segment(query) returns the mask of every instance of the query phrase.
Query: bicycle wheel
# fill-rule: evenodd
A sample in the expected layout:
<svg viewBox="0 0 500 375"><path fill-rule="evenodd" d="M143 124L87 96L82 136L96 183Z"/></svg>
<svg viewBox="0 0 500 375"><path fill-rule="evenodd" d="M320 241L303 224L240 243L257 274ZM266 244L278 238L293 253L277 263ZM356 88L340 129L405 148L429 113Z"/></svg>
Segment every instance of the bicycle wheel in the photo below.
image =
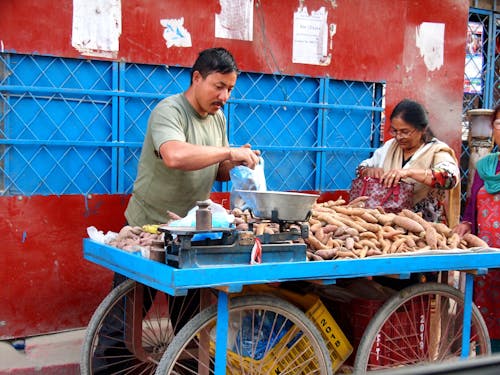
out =
<svg viewBox="0 0 500 375"><path fill-rule="evenodd" d="M438 362L459 357L462 349L462 333L464 301L463 293L456 289L444 284L436 283L424 283L407 287L390 298L377 312L368 325L358 348L354 365L355 373L363 373L367 371L432 362ZM477 307L473 304L470 343L470 356L490 354L491 350L487 328Z"/></svg>
<svg viewBox="0 0 500 375"><path fill-rule="evenodd" d="M200 301L197 294L192 293L185 297L174 297L138 283L133 280L128 279L116 287L108 294L95 311L89 323L84 339L81 355L80 369L82 374L154 374L163 353L181 326L199 312ZM172 321L171 316L177 318Z"/></svg>
<svg viewBox="0 0 500 375"><path fill-rule="evenodd" d="M229 317L227 349L227 362L226 373L231 374L332 374L332 367L328 350L321 334L310 319L294 305L276 297L261 295L253 295L231 298L229 308ZM183 375L194 374L214 374L215 350L215 338L217 314L216 306L211 306L200 313L184 326L167 349L160 362L156 374L160 375L169 374Z"/></svg>

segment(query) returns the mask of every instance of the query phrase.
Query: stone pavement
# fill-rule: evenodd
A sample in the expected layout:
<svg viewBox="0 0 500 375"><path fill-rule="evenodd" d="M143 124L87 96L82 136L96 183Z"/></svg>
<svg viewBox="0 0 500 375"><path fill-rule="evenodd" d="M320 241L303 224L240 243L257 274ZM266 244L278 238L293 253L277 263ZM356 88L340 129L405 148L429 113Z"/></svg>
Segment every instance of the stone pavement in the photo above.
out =
<svg viewBox="0 0 500 375"><path fill-rule="evenodd" d="M0 375L14 374L17 375L80 375L79 367L80 351L83 340L85 330L81 329L26 338L24 350L18 350L8 341L0 341Z"/></svg>

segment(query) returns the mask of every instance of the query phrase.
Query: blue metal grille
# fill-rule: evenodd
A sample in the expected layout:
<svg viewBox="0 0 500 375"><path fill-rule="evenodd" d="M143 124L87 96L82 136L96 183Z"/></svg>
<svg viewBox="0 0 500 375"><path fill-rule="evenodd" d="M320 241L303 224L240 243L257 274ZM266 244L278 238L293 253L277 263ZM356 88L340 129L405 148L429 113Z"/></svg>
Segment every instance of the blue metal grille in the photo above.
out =
<svg viewBox="0 0 500 375"><path fill-rule="evenodd" d="M149 113L163 97L184 91L190 84L190 69L157 65L147 65L4 53L0 57L0 195L110 194L131 192ZM369 82L339 81L328 79L242 72L230 101L224 109L227 116L229 141L236 146L249 143L263 152L269 190L335 190L348 188L356 166L380 145L380 129L383 117L383 83ZM230 184L217 184L213 190L223 191L230 189Z"/></svg>
<svg viewBox="0 0 500 375"><path fill-rule="evenodd" d="M469 122L467 116L467 111L471 109L493 108L500 103L500 57L497 46L500 41L500 16L492 11L471 8L469 12L469 25L467 31L470 34L477 32L476 26L479 25L482 31L479 54L479 59L466 59L465 74L465 83L473 81L473 77L469 77L468 72L480 71L480 90L465 90L463 102L463 129L461 161L462 193L462 208L465 207L467 187L469 176L469 171L468 167L471 152L468 142L468 136Z"/></svg>

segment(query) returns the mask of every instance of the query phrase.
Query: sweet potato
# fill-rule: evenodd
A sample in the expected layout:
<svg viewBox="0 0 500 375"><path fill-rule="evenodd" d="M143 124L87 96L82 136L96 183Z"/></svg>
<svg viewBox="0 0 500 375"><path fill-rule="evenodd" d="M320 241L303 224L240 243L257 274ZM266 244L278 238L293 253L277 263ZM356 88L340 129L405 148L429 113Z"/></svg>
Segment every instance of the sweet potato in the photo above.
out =
<svg viewBox="0 0 500 375"><path fill-rule="evenodd" d="M383 226L381 229L382 235L384 239L392 239L401 234L404 234L404 231L395 229L393 227L389 226Z"/></svg>
<svg viewBox="0 0 500 375"><path fill-rule="evenodd" d="M452 234L452 229L447 226L446 224L438 222L439 223L432 223L433 227L435 228L437 232L443 235L447 238L449 238Z"/></svg>
<svg viewBox="0 0 500 375"><path fill-rule="evenodd" d="M346 232L347 226L343 225L338 227L337 228L334 233L334 237L339 237L345 234Z"/></svg>
<svg viewBox="0 0 500 375"><path fill-rule="evenodd" d="M395 240L391 245L388 251L388 253L396 253L398 249L401 245L405 243L406 239L407 238L403 237Z"/></svg>
<svg viewBox="0 0 500 375"><path fill-rule="evenodd" d="M320 228L320 229L316 231L315 236L321 243L325 244L328 239L324 232L322 228Z"/></svg>
<svg viewBox="0 0 500 375"><path fill-rule="evenodd" d="M367 255L369 248L368 246L364 246L362 250L360 251L359 258L365 258Z"/></svg>
<svg viewBox="0 0 500 375"><path fill-rule="evenodd" d="M347 250L338 250L336 256L336 258L358 258L358 257L353 251Z"/></svg>
<svg viewBox="0 0 500 375"><path fill-rule="evenodd" d="M361 215L365 213L365 209L357 207L353 207L337 206L338 207L334 207L334 211L338 213L350 216L353 215Z"/></svg>
<svg viewBox="0 0 500 375"><path fill-rule="evenodd" d="M315 215L318 220L323 221L328 224L331 224L336 225L339 227L341 226L345 226L345 223L341 222L343 221L338 220L331 215L323 213L318 213L320 214Z"/></svg>
<svg viewBox="0 0 500 375"><path fill-rule="evenodd" d="M488 248L489 246L486 242L479 237L471 233L467 233L462 237L465 242L466 242L468 247Z"/></svg>
<svg viewBox="0 0 500 375"><path fill-rule="evenodd" d="M317 255L314 253L308 251L306 254L307 259L311 261L321 261L324 259L321 256Z"/></svg>
<svg viewBox="0 0 500 375"><path fill-rule="evenodd" d="M381 250L379 249L375 249L372 248L368 249L368 250L366 255L369 256L381 255L383 254Z"/></svg>
<svg viewBox="0 0 500 375"><path fill-rule="evenodd" d="M348 203L348 206L357 207L362 207L362 209L365 205L365 202L370 198L367 196L361 196L354 199Z"/></svg>
<svg viewBox="0 0 500 375"><path fill-rule="evenodd" d="M373 232L364 232L359 235L361 239L377 239L377 234Z"/></svg>
<svg viewBox="0 0 500 375"><path fill-rule="evenodd" d="M337 216L338 220L342 222L345 225L349 227L354 228L360 233L366 231L366 229L362 226L360 225L350 218L346 216L340 215Z"/></svg>
<svg viewBox="0 0 500 375"><path fill-rule="evenodd" d="M352 237L348 237L347 239L346 237L345 243L345 247L350 250L352 250L354 248L354 244L355 242L353 238Z"/></svg>
<svg viewBox="0 0 500 375"><path fill-rule="evenodd" d="M328 224L323 227L323 229L324 233L328 234L329 233L335 233L335 231L339 228L335 225L331 224Z"/></svg>
<svg viewBox="0 0 500 375"><path fill-rule="evenodd" d="M374 233L378 232L381 228L382 227L378 224L371 223L363 221L359 221L358 224L367 231L373 232Z"/></svg>
<svg viewBox="0 0 500 375"><path fill-rule="evenodd" d="M319 249L321 250L317 250L314 254L320 256L322 259L327 260L333 259L336 255L337 254L337 250L335 249Z"/></svg>
<svg viewBox="0 0 500 375"><path fill-rule="evenodd" d="M310 233L309 234L308 239L306 240L311 246L314 250L318 250L327 248L324 244L319 241L315 236Z"/></svg>
<svg viewBox="0 0 500 375"><path fill-rule="evenodd" d="M408 217L397 215L393 217L393 223L396 225L401 227L401 228L405 229L409 232L411 232L419 234L424 232L424 229L422 225L416 221Z"/></svg>
<svg viewBox="0 0 500 375"><path fill-rule="evenodd" d="M370 213L366 211L360 215L359 216L364 220L369 223L373 223L374 224L378 223L378 219L375 216Z"/></svg>
<svg viewBox="0 0 500 375"><path fill-rule="evenodd" d="M384 226L386 225L390 225L389 226L393 224L393 220L396 215L393 213L383 214L379 212L377 213L379 214L375 213L374 216L378 221L378 222Z"/></svg>
<svg viewBox="0 0 500 375"><path fill-rule="evenodd" d="M437 249L438 243L437 232L432 225L431 225L427 227L425 233L425 238L427 245L428 245L432 248L430 249Z"/></svg>
<svg viewBox="0 0 500 375"><path fill-rule="evenodd" d="M459 234L457 233L453 233L447 240L448 246L452 249L458 248L461 239Z"/></svg>
<svg viewBox="0 0 500 375"><path fill-rule="evenodd" d="M315 223L311 225L310 226L309 230L314 233L315 233L324 226L322 224L321 222L316 222L318 223Z"/></svg>
<svg viewBox="0 0 500 375"><path fill-rule="evenodd" d="M359 241L359 244L364 247L365 246L372 248L379 248L380 244L379 243L376 239L364 239Z"/></svg>
<svg viewBox="0 0 500 375"><path fill-rule="evenodd" d="M329 207L341 206L346 204L346 201L344 199L340 198L336 199L338 200L332 201L334 200L330 200L326 202L325 202L328 206Z"/></svg>

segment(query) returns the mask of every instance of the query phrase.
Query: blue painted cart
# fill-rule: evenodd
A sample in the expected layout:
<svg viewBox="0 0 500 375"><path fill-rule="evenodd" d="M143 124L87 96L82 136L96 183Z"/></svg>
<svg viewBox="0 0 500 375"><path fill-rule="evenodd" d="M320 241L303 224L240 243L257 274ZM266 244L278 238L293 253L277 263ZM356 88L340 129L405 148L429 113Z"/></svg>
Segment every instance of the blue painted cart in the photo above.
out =
<svg viewBox="0 0 500 375"><path fill-rule="evenodd" d="M231 329L228 325L232 301L228 294L241 292L245 286L301 280L331 284L339 279L391 275L406 279L413 273L441 271L465 271L465 291L463 295L456 290L450 293L447 285L443 285L444 290L430 289L432 296L440 295L439 303L429 299L429 291L400 292L389 300L372 319L371 328L367 327L365 337L357 349L365 354L358 353L354 366L359 371L370 369L369 364L375 361L374 356L380 353L381 348L375 349L375 342L366 336L379 336L390 325L394 326L393 318L408 308L407 303L412 303L415 311L415 303L420 304L419 314L425 311L454 311L454 319L437 314L437 320L424 318L419 326L428 325L424 332L451 329L444 324L448 319L460 326L460 341L459 356L466 357L490 353L489 338L480 314L472 302L473 282L474 275L485 273L490 268L500 268L500 251L493 249L450 252L436 251L432 253L375 257L317 262L272 263L253 265L225 265L196 268L180 269L86 239L83 242L84 257L89 260L159 292L163 292L168 297L189 295L190 291L205 289L217 290L211 309L216 312L215 338L209 351L215 360L205 373L225 374L227 366L234 360L227 344ZM424 342L410 343L425 352L429 361L447 359L438 357L440 343L425 338ZM143 353L135 357L150 360L163 369L162 362ZM82 351L82 373L85 373L84 362L89 360L89 349ZM253 358L245 366L258 366L259 360ZM186 342L195 337L199 339L201 330L189 337L184 337ZM171 353L168 362L178 357ZM331 366L321 373L333 372ZM175 345L180 340L176 332ZM429 357L429 352L434 352L434 358ZM186 350L187 346L181 344L181 349ZM260 368L269 371L269 366ZM378 363L384 367L384 360ZM95 341L87 345L97 345Z"/></svg>

